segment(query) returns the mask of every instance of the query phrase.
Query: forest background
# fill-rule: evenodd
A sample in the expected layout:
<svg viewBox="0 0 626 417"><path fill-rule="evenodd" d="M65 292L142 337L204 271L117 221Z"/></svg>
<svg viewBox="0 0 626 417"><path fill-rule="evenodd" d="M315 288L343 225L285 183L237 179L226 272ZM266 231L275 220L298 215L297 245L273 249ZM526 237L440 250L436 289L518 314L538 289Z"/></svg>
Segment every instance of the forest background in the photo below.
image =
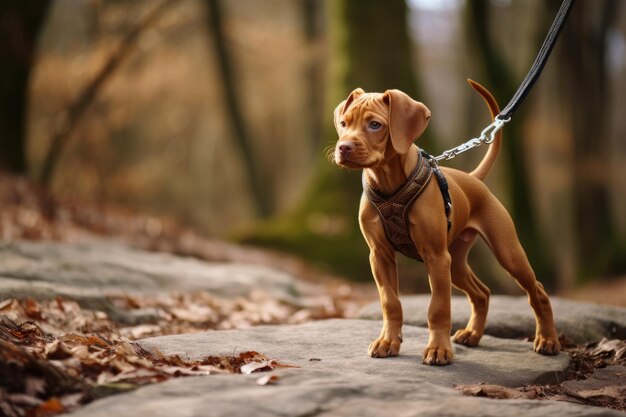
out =
<svg viewBox="0 0 626 417"><path fill-rule="evenodd" d="M5 172L31 179L60 199L119 206L156 216L151 228L158 235L161 216L171 217L205 235L273 249L303 257L325 271L359 281L370 280L366 249L356 219L361 173L339 169L326 159L325 149L336 141L331 110L356 87L375 92L398 87L429 106L433 115L426 135L417 143L434 155L477 135L489 122L487 108L465 82L468 77L485 84L504 107L529 68L561 2L537 0L296 0L35 0L27 2L10 0L0 3L0 165ZM560 292L594 281L626 281L626 3L618 0L578 1L538 84L504 130L504 147L487 183L512 214L525 249L542 282ZM479 276L498 292L513 292L514 286L483 245L478 245L470 261ZM428 287L423 265L401 258L402 289L424 292ZM485 152L481 148L444 164L471 171Z"/></svg>

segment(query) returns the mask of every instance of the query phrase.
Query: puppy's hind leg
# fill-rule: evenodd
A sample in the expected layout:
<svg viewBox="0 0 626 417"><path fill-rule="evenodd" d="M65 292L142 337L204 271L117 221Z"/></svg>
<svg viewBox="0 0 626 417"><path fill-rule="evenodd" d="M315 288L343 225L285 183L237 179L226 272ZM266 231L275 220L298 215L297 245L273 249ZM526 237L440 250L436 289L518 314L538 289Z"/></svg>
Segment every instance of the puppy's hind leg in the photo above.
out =
<svg viewBox="0 0 626 417"><path fill-rule="evenodd" d="M486 221L481 225L481 231L485 240L502 266L516 281L521 288L527 293L529 302L535 314L536 326L536 333L534 343L535 352L548 355L556 355L560 350L560 345L555 327L551 305L547 294L542 284L538 282L525 253L518 239L514 224L509 214L500 203L495 201L486 207L484 213Z"/></svg>
<svg viewBox="0 0 626 417"><path fill-rule="evenodd" d="M490 295L490 291L476 276L467 263L467 258L469 251L475 242L477 235L475 231L468 229L458 238L453 243L449 249L452 259L451 272L453 285L460 290L465 293L471 306L471 317L467 324L465 329L459 329L452 338L455 343L472 347L477 346L484 332Z"/></svg>

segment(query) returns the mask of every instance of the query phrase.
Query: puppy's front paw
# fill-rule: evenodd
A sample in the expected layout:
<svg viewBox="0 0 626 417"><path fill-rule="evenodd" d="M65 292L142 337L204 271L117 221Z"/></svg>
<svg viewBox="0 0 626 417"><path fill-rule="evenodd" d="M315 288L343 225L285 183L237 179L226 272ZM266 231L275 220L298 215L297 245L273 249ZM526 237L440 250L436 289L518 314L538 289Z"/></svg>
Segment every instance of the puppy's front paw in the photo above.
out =
<svg viewBox="0 0 626 417"><path fill-rule="evenodd" d="M556 355L560 352L561 348L560 343L557 337L553 336L546 337L539 335L537 335L534 341L534 351L541 354L546 355Z"/></svg>
<svg viewBox="0 0 626 417"><path fill-rule="evenodd" d="M402 340L400 334L395 337L382 336L375 340L369 345L368 352L369 356L376 358L381 358L398 356Z"/></svg>
<svg viewBox="0 0 626 417"><path fill-rule="evenodd" d="M429 365L439 365L439 366L451 364L453 361L453 353L451 347L447 346L438 346L429 346L424 350L423 354L422 363Z"/></svg>

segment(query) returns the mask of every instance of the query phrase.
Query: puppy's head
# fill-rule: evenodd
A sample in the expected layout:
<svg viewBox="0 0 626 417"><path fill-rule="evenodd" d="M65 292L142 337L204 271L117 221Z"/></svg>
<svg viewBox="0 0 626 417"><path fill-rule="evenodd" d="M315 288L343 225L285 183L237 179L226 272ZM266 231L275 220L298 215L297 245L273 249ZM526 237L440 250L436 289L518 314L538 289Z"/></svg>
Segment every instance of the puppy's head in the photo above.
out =
<svg viewBox="0 0 626 417"><path fill-rule="evenodd" d="M365 93L362 89L358 88L351 93L349 97L338 105L334 112L334 123L340 138L335 147L334 158L336 163L341 166L352 169L370 168L378 166L393 155L406 153L415 139L420 136L427 126L431 113L425 105L414 100L404 93L398 90L388 90L384 93Z"/></svg>

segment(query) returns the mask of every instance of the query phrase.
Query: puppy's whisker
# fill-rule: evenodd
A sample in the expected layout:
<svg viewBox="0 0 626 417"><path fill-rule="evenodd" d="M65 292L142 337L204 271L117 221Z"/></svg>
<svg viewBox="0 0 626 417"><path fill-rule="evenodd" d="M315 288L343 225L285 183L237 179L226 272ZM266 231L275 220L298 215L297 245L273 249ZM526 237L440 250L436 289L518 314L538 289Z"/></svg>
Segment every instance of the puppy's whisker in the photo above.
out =
<svg viewBox="0 0 626 417"><path fill-rule="evenodd" d="M326 158L329 162L334 163L334 153L335 149L334 145L329 145L324 150Z"/></svg>

